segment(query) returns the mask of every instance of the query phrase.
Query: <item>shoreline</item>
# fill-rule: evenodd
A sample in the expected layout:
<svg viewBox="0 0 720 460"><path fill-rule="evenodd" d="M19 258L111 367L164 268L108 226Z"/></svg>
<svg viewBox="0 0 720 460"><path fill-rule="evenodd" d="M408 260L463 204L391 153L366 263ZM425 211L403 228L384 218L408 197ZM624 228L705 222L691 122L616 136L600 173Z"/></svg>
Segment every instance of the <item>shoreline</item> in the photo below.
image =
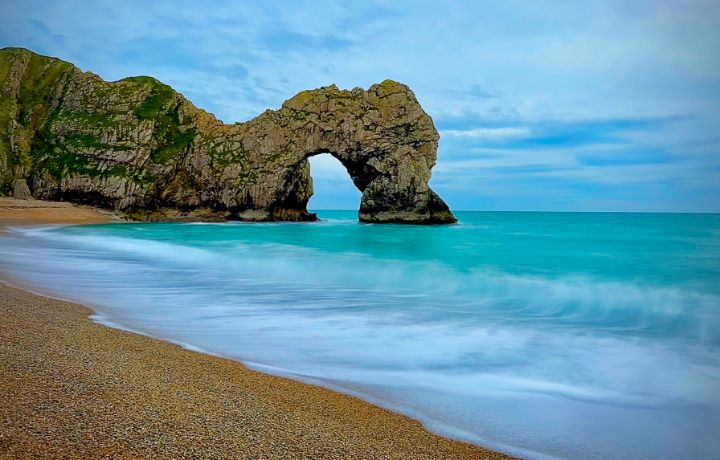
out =
<svg viewBox="0 0 720 460"><path fill-rule="evenodd" d="M237 361L207 354L140 333L113 328L91 319L99 313L90 307L28 291L24 283L15 288L3 273L0 282L3 345L0 349L0 388L5 396L0 403L0 457L135 457L246 457L279 458L476 458L501 459L509 456L431 433L420 422L354 397L322 387L254 370ZM29 213L15 208L8 219L4 198L0 208L0 238L4 226L111 222L112 216L89 208L63 204L57 207L41 201L27 207Z"/></svg>

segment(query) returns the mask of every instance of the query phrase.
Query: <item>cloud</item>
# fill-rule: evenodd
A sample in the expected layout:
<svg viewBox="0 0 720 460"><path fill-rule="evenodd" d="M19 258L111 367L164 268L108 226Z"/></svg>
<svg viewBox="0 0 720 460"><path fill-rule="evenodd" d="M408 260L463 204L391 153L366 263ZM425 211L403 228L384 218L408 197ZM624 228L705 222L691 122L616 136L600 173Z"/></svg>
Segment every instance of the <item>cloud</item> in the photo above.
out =
<svg viewBox="0 0 720 460"><path fill-rule="evenodd" d="M296 32L285 30L276 30L265 35L264 39L265 45L272 49L282 49L287 51L295 48L306 49L310 49L314 51L334 51L345 50L353 45L354 41L329 34L315 34Z"/></svg>
<svg viewBox="0 0 720 460"><path fill-rule="evenodd" d="M452 137L483 139L503 139L510 138L529 137L531 133L527 128L521 128L506 127L502 128L476 128L464 130L447 130L441 131L441 135Z"/></svg>

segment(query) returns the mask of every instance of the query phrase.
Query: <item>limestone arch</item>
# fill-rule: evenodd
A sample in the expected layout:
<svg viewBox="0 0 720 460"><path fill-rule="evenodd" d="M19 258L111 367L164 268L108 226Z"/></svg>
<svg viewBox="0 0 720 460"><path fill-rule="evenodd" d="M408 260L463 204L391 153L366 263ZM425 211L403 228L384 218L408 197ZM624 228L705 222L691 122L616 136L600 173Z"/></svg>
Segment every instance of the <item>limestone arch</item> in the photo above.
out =
<svg viewBox="0 0 720 460"><path fill-rule="evenodd" d="M311 220L316 217L307 212L307 204L313 193L308 158L323 153L330 154L342 164L356 187L362 194L358 214L359 220L365 222L439 223L455 222L454 217L447 206L427 185L435 162L439 136L430 117L424 112L408 87L389 80L364 90L357 88L347 91L331 86L302 92L284 103L279 111L270 111L247 123L248 136L265 140L253 147L266 153L269 160L280 151L287 160L278 185L274 201L269 204L270 220Z"/></svg>

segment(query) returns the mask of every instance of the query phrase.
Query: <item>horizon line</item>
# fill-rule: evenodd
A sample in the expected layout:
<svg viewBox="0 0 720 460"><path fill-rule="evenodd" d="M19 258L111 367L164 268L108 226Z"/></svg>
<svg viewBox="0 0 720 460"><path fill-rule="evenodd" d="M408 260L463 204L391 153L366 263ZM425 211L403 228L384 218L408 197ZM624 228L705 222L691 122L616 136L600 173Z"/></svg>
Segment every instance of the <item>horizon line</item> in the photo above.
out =
<svg viewBox="0 0 720 460"><path fill-rule="evenodd" d="M583 211L571 211L549 210L488 210L466 209L451 209L452 212L485 212L489 213L493 212L516 213L594 213L617 214L720 214L720 211L595 211L591 210ZM359 212L357 209L323 208L308 209L309 212L334 211Z"/></svg>

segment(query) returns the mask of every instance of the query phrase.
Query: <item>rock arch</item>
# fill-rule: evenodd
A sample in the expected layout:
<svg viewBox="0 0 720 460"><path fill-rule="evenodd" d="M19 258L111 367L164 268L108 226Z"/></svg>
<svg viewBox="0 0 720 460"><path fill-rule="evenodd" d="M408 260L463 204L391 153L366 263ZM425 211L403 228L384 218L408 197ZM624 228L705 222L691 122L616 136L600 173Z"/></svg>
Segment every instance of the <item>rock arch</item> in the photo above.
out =
<svg viewBox="0 0 720 460"><path fill-rule="evenodd" d="M358 218L365 222L444 223L456 221L446 204L427 186L435 162L439 135L431 119L422 109L408 86L389 80L364 89L340 90L335 85L301 92L285 102L279 110L268 110L246 123L224 124L169 87L150 77L132 77L109 83L64 61L15 48L0 49L0 90L6 103L0 114L0 124L9 128L0 134L0 172L2 189L11 193L15 180L27 180L34 198L71 200L114 208L132 218L156 220L185 219L314 220L306 205L313 192L308 157L327 151L342 163L362 194Z"/></svg>
<svg viewBox="0 0 720 460"><path fill-rule="evenodd" d="M306 205L313 192L307 159L315 154L328 153L340 161L362 195L358 218L365 222L444 223L456 221L448 207L427 185L436 159L437 144L439 137L430 117L423 111L411 90L406 86L389 79L366 90L358 88L348 91L339 90L335 85L300 93L284 103L280 110L268 112L240 127L250 139L262 139L255 148L272 156L273 152L282 151L289 161L285 181L277 189L277 200L269 205L270 211L279 217L299 211L298 218L313 218L306 212Z"/></svg>

